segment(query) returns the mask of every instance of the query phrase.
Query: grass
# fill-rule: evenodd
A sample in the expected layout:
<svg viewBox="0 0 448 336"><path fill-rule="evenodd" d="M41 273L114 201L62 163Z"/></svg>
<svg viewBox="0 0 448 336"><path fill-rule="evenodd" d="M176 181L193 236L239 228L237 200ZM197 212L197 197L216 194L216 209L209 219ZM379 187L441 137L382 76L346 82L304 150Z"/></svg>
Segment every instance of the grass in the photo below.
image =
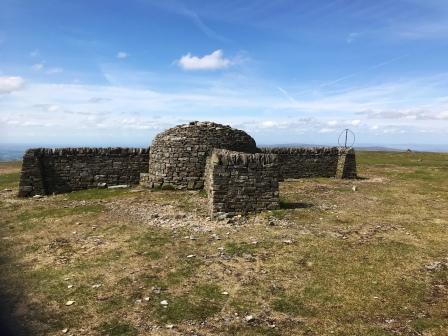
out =
<svg viewBox="0 0 448 336"><path fill-rule="evenodd" d="M10 173L8 174L0 175L0 189L7 188L16 188L18 187L19 173Z"/></svg>
<svg viewBox="0 0 448 336"><path fill-rule="evenodd" d="M448 237L446 233L448 222L448 154L416 153L361 152L357 154L359 180L343 180L319 178L285 182L280 185L281 209L249 216L246 220L231 225L206 219L206 199L203 193L154 191L133 192L129 189L93 189L40 199L18 199L14 195L18 187L18 164L0 164L0 190L11 187L14 191L0 193L0 291L15 319L32 330L35 335L60 334L62 329L69 328L71 333L102 335L180 334L221 335L446 335L448 331ZM64 306L67 300L76 300L72 306ZM166 308L159 303L168 300ZM173 329L166 328L166 324L173 324ZM245 321L250 314L254 320Z"/></svg>

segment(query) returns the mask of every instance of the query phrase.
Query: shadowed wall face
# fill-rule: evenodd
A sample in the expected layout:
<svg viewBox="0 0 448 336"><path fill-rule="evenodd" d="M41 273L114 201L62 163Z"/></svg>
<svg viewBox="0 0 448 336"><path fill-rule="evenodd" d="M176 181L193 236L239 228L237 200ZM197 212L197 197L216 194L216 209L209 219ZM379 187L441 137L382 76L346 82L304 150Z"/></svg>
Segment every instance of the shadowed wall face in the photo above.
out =
<svg viewBox="0 0 448 336"><path fill-rule="evenodd" d="M231 128L231 127L210 122L192 122L192 123L175 127L157 135L151 146L148 176L142 176L142 183L151 188L199 189L202 189L204 185L204 175L206 160L214 148L226 149L240 152L253 153L257 152L255 140L243 131Z"/></svg>
<svg viewBox="0 0 448 336"><path fill-rule="evenodd" d="M149 149L133 148L71 148L51 149L39 148L28 150L24 155L19 187L19 196L24 197L38 194L45 195L56 193L61 193L97 187L101 183L112 185L124 184L135 185L139 183L140 173L148 171Z"/></svg>
<svg viewBox="0 0 448 336"><path fill-rule="evenodd" d="M223 150L214 150L207 161L205 176L205 186L208 196L208 206L211 217L225 216L278 208L279 206L278 159L277 155L269 154L249 154Z"/></svg>

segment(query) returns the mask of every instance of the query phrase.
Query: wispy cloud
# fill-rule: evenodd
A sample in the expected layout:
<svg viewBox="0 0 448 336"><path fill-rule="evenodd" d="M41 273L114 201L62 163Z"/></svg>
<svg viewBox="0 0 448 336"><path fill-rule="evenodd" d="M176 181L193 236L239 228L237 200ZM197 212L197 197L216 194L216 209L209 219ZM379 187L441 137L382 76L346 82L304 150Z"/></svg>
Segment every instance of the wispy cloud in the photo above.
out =
<svg viewBox="0 0 448 336"><path fill-rule="evenodd" d="M31 56L29 57L36 57L40 55L40 53L38 49L34 49L36 50L31 51L29 55Z"/></svg>
<svg viewBox="0 0 448 336"><path fill-rule="evenodd" d="M232 64L231 60L224 57L222 50L217 50L209 54L202 57L194 56L189 53L181 57L177 62L180 67L185 70L214 70L223 69L228 67Z"/></svg>
<svg viewBox="0 0 448 336"><path fill-rule="evenodd" d="M227 38L211 28L209 24L206 24L199 14L194 10L186 6L184 2L182 2L175 0L169 0L167 1L145 1L152 5L164 10L186 18L190 20L201 32L210 38L218 41L227 43L231 40Z"/></svg>
<svg viewBox="0 0 448 336"><path fill-rule="evenodd" d="M123 51L119 51L116 56L119 59L125 59L129 57L129 54Z"/></svg>
<svg viewBox="0 0 448 336"><path fill-rule="evenodd" d="M43 69L44 68L44 64L42 63L37 63L33 65L32 64L32 69L36 71L39 71Z"/></svg>
<svg viewBox="0 0 448 336"><path fill-rule="evenodd" d="M49 68L46 72L46 74L52 75L55 74L59 74L63 72L64 71L63 68L59 67L51 67L53 68Z"/></svg>

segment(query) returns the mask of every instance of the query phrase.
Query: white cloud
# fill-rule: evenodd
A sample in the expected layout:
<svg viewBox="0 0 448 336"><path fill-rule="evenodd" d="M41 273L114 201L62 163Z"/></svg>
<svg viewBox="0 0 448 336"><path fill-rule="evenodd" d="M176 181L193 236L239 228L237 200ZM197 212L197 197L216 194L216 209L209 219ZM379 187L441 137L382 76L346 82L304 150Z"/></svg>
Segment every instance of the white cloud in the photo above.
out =
<svg viewBox="0 0 448 336"><path fill-rule="evenodd" d="M25 82L23 78L16 76L7 77L3 76L4 77L0 77L0 94L4 94L19 90L24 86Z"/></svg>
<svg viewBox="0 0 448 336"><path fill-rule="evenodd" d="M319 95L298 95L302 88L286 87L285 91L291 99L274 85L226 73L225 78L202 80L198 82L196 76L188 76L179 83L178 77L166 78L164 84L173 83L172 90L149 90L150 85L128 85L124 82L107 85L88 85L29 83L26 89L9 96L2 97L0 113L0 124L12 125L9 136L11 142L20 136L26 138L34 131L44 140L56 131L62 138L72 136L75 143L85 135L94 137L99 132L108 132L107 139L121 139L124 134L131 140L138 136L146 145L151 136L168 127L194 120L210 120L244 129L256 137L261 137L260 143L285 143L308 142L308 138L316 142L337 143L337 137L343 128L355 128L360 142L377 141L377 134L390 134L390 139L395 139L405 130L407 134L412 134L413 141L427 141L418 137L420 130L432 130L432 141L436 142L448 133L448 97L445 89L448 85L448 75L434 77L414 78L359 88L349 86L343 90L319 90ZM37 129L38 124L53 129ZM392 116L387 111L396 112Z"/></svg>
<svg viewBox="0 0 448 336"><path fill-rule="evenodd" d="M357 39L361 34L359 33L354 32L349 34L348 35L346 39L346 41L349 45L350 44L356 41Z"/></svg>
<svg viewBox="0 0 448 336"><path fill-rule="evenodd" d="M128 58L129 55L127 55L129 54L123 51L119 51L116 56L119 59L124 59Z"/></svg>
<svg viewBox="0 0 448 336"><path fill-rule="evenodd" d="M59 67L55 67L48 69L46 72L46 74L52 75L53 74L58 74L63 72L63 69Z"/></svg>
<svg viewBox="0 0 448 336"><path fill-rule="evenodd" d="M223 69L228 67L232 64L231 60L225 58L222 51L218 49L210 54L202 57L193 56L189 53L181 57L177 62L180 67L185 70L214 70Z"/></svg>
<svg viewBox="0 0 448 336"><path fill-rule="evenodd" d="M30 57L36 57L40 55L39 49L38 51L37 49L30 52Z"/></svg>
<svg viewBox="0 0 448 336"><path fill-rule="evenodd" d="M38 71L42 70L44 68L44 64L40 63L37 63L33 65L32 68L33 70Z"/></svg>

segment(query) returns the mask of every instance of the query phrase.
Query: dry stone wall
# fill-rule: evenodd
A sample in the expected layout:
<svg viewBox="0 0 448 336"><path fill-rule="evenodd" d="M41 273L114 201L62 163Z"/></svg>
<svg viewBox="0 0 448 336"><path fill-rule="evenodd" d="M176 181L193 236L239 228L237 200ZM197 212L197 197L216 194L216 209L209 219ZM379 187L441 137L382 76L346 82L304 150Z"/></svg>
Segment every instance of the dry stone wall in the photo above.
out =
<svg viewBox="0 0 448 336"><path fill-rule="evenodd" d="M96 187L102 184L110 185L117 185L121 184L134 185L139 184L140 173L148 171L149 149L139 148L62 148L56 149L38 148L28 150L23 158L19 189L19 196L24 197L38 194L45 195L56 193L62 193Z"/></svg>
<svg viewBox="0 0 448 336"><path fill-rule="evenodd" d="M268 154L274 154L278 155L279 165L279 176L280 180L316 177L328 177L351 178L356 178L356 160L354 150L350 148L330 147L319 147L309 148L299 147L295 148L277 147L271 148L262 148L260 152Z"/></svg>
<svg viewBox="0 0 448 336"><path fill-rule="evenodd" d="M245 132L231 127L210 122L191 122L191 123L174 127L156 136L151 146L149 166L149 172L147 176L142 176L142 183L150 188L183 189L202 189L204 185L204 175L206 160L214 148L225 149L241 152L254 153L258 150L254 139Z"/></svg>
<svg viewBox="0 0 448 336"><path fill-rule="evenodd" d="M249 154L217 149L212 152L207 161L205 176L205 186L208 196L208 202L209 212L212 217L229 216L269 209L275 209L279 207L278 156L273 154Z"/></svg>

